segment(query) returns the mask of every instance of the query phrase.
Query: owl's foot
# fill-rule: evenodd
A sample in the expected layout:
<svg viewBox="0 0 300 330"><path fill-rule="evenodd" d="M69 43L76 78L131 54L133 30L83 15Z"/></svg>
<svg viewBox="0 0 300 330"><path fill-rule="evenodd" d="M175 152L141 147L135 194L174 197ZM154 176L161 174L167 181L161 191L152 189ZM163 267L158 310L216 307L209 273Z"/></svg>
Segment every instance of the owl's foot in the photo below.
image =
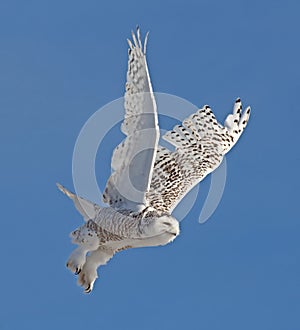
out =
<svg viewBox="0 0 300 330"><path fill-rule="evenodd" d="M86 261L86 255L88 251L87 250L82 248L83 247L77 247L79 248L75 249L69 258L66 264L67 268L69 268L71 272L72 272L76 275L80 273Z"/></svg>
<svg viewBox="0 0 300 330"><path fill-rule="evenodd" d="M95 268L87 267L86 268L86 264L85 264L82 269L78 276L78 282L77 280L78 285L82 286L84 290L85 293L90 293L93 289L94 284L98 276L97 277L97 272Z"/></svg>
<svg viewBox="0 0 300 330"><path fill-rule="evenodd" d="M66 265L74 274L78 275L81 271L86 261L86 256L88 252L96 250L99 246L99 239L95 230L96 224L91 220L90 220L82 226L71 233L70 236L74 244L78 244L78 248L74 250L69 259Z"/></svg>
<svg viewBox="0 0 300 330"><path fill-rule="evenodd" d="M98 248L98 249L90 253L86 260L85 264L83 266L81 271L78 276L78 284L84 288L84 293L89 293L93 290L94 284L97 278L98 278L97 269L99 266L104 265L108 262L109 259L113 256L114 252L113 250Z"/></svg>

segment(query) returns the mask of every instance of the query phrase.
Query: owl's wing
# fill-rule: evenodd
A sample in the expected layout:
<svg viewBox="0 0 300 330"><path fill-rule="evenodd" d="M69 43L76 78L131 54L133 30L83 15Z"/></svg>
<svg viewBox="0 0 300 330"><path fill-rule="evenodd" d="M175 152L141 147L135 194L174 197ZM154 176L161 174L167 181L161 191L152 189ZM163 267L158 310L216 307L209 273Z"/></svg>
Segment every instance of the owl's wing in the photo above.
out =
<svg viewBox="0 0 300 330"><path fill-rule="evenodd" d="M112 158L111 165L114 171L108 181L103 196L103 200L111 206L115 208L125 208L138 211L144 207L146 201L145 194L149 190L159 137L159 132L157 116L156 104L152 88L146 60L146 51L147 35L143 45L141 40L139 27L136 34L132 33L132 42L128 39L129 49L128 53L129 55L126 88L124 108L125 106L125 117L121 127L122 132L127 136L120 145L118 145L114 151Z"/></svg>
<svg viewBox="0 0 300 330"><path fill-rule="evenodd" d="M247 124L250 114L250 106L242 113L242 105L240 99L237 99L233 108L233 113L228 115L225 121L224 126L218 123L209 106L204 107L184 120L182 124L174 127L173 130L167 132L163 137L167 141L177 148L174 152L162 147L158 148L150 189L147 196L150 205L156 209L165 212L171 213L176 206L187 193L207 175L216 169L222 161L223 157L235 144L241 135Z"/></svg>

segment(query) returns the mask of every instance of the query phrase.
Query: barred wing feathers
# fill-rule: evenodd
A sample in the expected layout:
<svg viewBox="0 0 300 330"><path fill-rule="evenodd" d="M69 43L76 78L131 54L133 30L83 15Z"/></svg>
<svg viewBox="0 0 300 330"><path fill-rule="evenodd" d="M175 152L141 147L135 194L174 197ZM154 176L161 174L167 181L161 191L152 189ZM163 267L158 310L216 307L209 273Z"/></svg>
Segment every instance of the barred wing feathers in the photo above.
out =
<svg viewBox="0 0 300 330"><path fill-rule="evenodd" d="M242 114L242 105L240 99L237 99L233 108L233 113L227 116L224 126L218 123L209 106L204 107L184 120L182 125L176 125L172 130L167 132L162 138L174 145L177 149L173 152L163 147L158 148L151 185L147 197L149 204L158 210L164 212L171 213L176 206L187 193L207 175L216 169L222 161L224 155L235 145L246 126L250 115L250 110L249 106Z"/></svg>

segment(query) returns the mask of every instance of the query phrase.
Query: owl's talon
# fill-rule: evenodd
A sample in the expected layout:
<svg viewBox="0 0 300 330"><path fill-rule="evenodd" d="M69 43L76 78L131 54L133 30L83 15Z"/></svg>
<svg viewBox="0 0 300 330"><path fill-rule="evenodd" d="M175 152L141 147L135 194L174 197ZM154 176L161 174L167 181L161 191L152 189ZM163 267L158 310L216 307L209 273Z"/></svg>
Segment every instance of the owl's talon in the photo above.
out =
<svg viewBox="0 0 300 330"><path fill-rule="evenodd" d="M90 293L92 290L91 285L87 285L89 286L85 289L85 293Z"/></svg>
<svg viewBox="0 0 300 330"><path fill-rule="evenodd" d="M80 273L82 269L77 267L75 273L75 275L81 274Z"/></svg>

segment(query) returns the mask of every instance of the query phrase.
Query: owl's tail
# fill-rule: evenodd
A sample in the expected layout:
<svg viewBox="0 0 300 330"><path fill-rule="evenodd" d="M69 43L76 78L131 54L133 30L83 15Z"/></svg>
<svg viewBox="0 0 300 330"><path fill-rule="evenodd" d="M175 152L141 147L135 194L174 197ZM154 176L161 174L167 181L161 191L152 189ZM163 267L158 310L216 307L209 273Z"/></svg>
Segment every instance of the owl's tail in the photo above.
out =
<svg viewBox="0 0 300 330"><path fill-rule="evenodd" d="M76 208L83 217L85 221L87 221L91 219L95 219L99 210L100 210L100 206L74 194L67 189L63 186L58 183L56 184L59 190L61 191L71 199L72 199Z"/></svg>

